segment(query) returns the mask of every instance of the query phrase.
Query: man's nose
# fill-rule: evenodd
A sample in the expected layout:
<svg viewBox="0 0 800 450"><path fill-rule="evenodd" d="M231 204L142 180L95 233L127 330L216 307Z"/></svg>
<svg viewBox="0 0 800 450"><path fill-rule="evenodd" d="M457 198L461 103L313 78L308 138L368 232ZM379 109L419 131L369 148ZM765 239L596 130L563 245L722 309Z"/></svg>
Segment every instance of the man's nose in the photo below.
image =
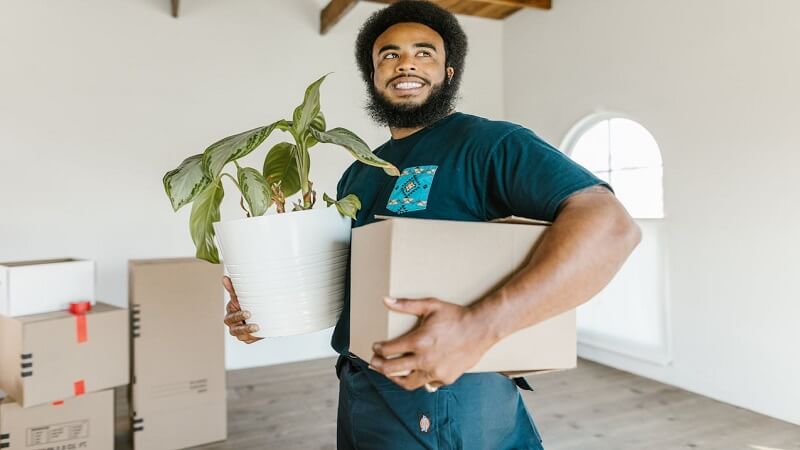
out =
<svg viewBox="0 0 800 450"><path fill-rule="evenodd" d="M409 56L400 56L400 61L396 68L397 71L403 73L412 71L416 71L416 66L414 62L413 57Z"/></svg>

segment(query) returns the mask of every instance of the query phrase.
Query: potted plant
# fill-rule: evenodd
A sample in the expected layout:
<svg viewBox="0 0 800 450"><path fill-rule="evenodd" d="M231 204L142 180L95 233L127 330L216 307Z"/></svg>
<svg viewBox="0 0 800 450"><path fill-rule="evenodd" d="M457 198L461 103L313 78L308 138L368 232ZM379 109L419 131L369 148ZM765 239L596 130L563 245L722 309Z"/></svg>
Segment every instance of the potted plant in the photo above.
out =
<svg viewBox="0 0 800 450"><path fill-rule="evenodd" d="M342 146L363 163L381 168L390 175L400 175L396 167L374 155L366 143L355 134L343 128L326 129L326 120L320 109L320 87L326 75L307 87L303 102L293 111L292 120L282 120L222 139L208 147L203 153L191 156L163 177L164 188L175 212L191 202L190 232L196 247L196 257L214 263L220 263L219 252L223 256L226 274L230 276L242 308L251 312L251 321L260 325L258 336L285 336L315 331L333 326L342 308L346 266L349 253L351 219L361 207L359 199L353 194L338 200L323 194L327 208L314 208L317 199L310 176L310 148L321 142ZM247 215L241 219L220 221L220 206L224 195L222 177L229 177L241 193L240 205ZM267 152L261 170L242 166L236 161L256 150L275 129L290 133L294 142L279 142ZM287 214L287 198L300 194ZM223 171L227 165L235 168L235 176ZM267 214L274 207L276 213Z"/></svg>

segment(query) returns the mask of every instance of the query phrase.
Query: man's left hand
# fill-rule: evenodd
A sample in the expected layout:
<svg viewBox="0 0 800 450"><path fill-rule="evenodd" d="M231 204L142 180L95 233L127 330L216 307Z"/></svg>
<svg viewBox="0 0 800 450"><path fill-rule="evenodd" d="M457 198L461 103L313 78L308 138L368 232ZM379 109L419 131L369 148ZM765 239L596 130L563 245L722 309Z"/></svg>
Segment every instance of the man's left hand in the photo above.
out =
<svg viewBox="0 0 800 450"><path fill-rule="evenodd" d="M468 307L446 302L435 298L411 299L393 299L386 297L384 301L388 309L398 312L419 316L419 323L413 330L402 336L388 341L378 342L373 345L374 354L370 362L372 368L386 376L406 390L414 390L426 385L439 386L453 383L466 371L473 367L495 342L489 331L489 327Z"/></svg>

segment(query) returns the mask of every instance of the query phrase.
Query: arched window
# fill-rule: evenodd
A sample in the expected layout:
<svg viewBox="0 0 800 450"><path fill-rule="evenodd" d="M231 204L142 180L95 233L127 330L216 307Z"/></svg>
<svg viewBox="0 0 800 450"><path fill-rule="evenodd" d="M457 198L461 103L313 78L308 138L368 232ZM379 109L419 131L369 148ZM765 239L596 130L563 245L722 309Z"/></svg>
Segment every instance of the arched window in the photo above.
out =
<svg viewBox="0 0 800 450"><path fill-rule="evenodd" d="M610 184L614 189L617 197L635 219L642 232L642 241L611 282L591 300L577 307L578 355L613 366L618 354L658 364L667 364L671 359L671 352L666 269L666 244L663 220L664 212L661 152L653 136L637 122L617 114L604 113L592 116L578 123L569 133L562 147L574 160Z"/></svg>
<svg viewBox="0 0 800 450"><path fill-rule="evenodd" d="M653 136L640 124L630 119L613 115L604 114L593 116L581 122L571 131L564 148L573 159L605 181L609 182L616 192L616 196L634 218L664 218L663 187L663 170L661 152Z"/></svg>

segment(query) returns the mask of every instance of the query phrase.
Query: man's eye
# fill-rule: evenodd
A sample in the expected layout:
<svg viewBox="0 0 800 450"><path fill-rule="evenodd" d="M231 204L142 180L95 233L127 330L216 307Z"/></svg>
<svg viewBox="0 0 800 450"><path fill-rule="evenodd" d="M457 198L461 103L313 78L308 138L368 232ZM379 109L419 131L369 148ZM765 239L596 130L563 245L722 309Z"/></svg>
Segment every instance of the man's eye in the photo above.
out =
<svg viewBox="0 0 800 450"><path fill-rule="evenodd" d="M430 53L426 51L420 51L419 53L418 51L418 55L429 56L430 56Z"/></svg>
<svg viewBox="0 0 800 450"><path fill-rule="evenodd" d="M384 54L384 59L393 59L397 57L397 54L393 53L389 53L385 55Z"/></svg>

